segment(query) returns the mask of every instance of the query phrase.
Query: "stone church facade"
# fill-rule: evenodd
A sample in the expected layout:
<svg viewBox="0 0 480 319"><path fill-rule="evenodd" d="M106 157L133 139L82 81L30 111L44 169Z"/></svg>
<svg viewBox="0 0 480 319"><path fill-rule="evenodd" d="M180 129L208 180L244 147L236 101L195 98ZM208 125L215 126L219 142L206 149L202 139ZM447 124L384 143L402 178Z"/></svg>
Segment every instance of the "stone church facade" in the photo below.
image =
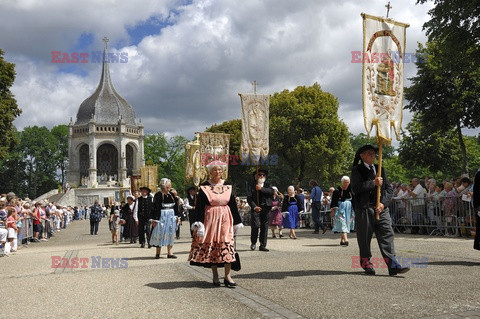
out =
<svg viewBox="0 0 480 319"><path fill-rule="evenodd" d="M68 138L69 142L69 166L67 172L67 183L75 192L75 205L90 205L96 199L103 203L108 198L115 197L115 192L122 191L130 189L130 177L140 175L140 167L145 166L144 151L144 128L141 122L136 121L134 110L130 104L116 92L110 77L109 63L104 61L102 65L102 72L99 85L93 94L81 103L77 113L76 122L70 121ZM104 53L108 53L106 47Z"/></svg>

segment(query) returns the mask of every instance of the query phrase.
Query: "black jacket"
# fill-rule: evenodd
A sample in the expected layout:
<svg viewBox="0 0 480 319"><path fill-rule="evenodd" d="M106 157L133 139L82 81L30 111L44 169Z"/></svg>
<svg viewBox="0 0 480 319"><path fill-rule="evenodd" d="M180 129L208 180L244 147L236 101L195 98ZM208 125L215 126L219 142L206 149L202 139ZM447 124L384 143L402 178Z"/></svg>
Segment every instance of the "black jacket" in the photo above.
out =
<svg viewBox="0 0 480 319"><path fill-rule="evenodd" d="M255 207L259 206L263 206L272 207L272 203L274 192L269 183L265 182L263 187L258 192L258 196L257 198L256 181L250 185L247 194L247 201L253 212ZM258 203L258 198L261 203Z"/></svg>
<svg viewBox="0 0 480 319"><path fill-rule="evenodd" d="M351 179L351 188L353 192L353 201L354 209L358 209L373 208L374 206L368 204L376 201L377 189L372 179L369 179L370 170L362 162L352 168ZM381 189L381 201L386 209L393 194L393 189L387 177L384 169L382 167L382 171L381 175L383 179L383 183ZM374 165L377 171L379 166Z"/></svg>
<svg viewBox="0 0 480 319"><path fill-rule="evenodd" d="M153 208L153 199L150 195L145 198L142 196L137 199L137 207L138 205L137 212L138 218L143 220L147 220L150 218L151 212Z"/></svg>
<svg viewBox="0 0 480 319"><path fill-rule="evenodd" d="M175 216L179 217L180 216L178 207L178 203L175 198L174 194L171 192L167 193L169 194L164 194L160 191L158 191L154 196L153 203L153 207L151 211L150 218L154 220L160 220L161 215L162 203L169 204L174 204L173 208Z"/></svg>

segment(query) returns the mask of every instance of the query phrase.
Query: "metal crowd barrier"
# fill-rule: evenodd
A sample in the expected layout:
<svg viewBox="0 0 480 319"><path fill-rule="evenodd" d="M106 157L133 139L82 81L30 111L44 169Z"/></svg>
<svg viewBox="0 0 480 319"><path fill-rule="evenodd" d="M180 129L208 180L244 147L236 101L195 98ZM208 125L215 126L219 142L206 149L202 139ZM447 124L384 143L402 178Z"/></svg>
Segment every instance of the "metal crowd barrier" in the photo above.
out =
<svg viewBox="0 0 480 319"><path fill-rule="evenodd" d="M31 217L29 216L26 217L25 216L22 224L22 228L21 231L23 236L22 239L22 243L25 243L30 240L33 236L33 221ZM19 240L19 244L21 244L20 242Z"/></svg>
<svg viewBox="0 0 480 319"><path fill-rule="evenodd" d="M426 197L422 199L413 198L405 199L393 199L389 206L391 216L394 229L399 232L404 232L416 234L423 234L445 236L455 236L470 237L474 231L475 223L475 213L473 209L472 201L467 201L457 196L451 196L438 199Z"/></svg>

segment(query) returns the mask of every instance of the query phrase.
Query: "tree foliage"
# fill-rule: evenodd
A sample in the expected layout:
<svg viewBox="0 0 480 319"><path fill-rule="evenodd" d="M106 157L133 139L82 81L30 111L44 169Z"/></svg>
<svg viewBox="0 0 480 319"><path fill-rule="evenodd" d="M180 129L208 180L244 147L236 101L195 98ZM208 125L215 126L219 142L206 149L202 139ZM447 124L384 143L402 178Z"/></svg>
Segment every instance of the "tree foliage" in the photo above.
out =
<svg viewBox="0 0 480 319"><path fill-rule="evenodd" d="M279 93L275 93L271 99L270 110L270 153L278 155L278 167L282 174L278 184L283 188L293 183L298 186L308 186L309 179L317 179L321 185L336 183L340 176L344 174L350 159L349 153L344 151L350 149L348 127L338 118L338 101L332 94L322 91L319 84L316 83L310 87L300 86L293 91L285 90Z"/></svg>
<svg viewBox="0 0 480 319"><path fill-rule="evenodd" d="M21 114L21 110L18 108L17 103L10 89L14 82L16 73L15 72L15 65L12 63L6 62L3 57L4 53L0 48L0 159L4 158L13 148L16 142L15 137L15 129L13 125L13 120Z"/></svg>
<svg viewBox="0 0 480 319"><path fill-rule="evenodd" d="M53 189L58 188L58 185L62 183L68 158L68 128L64 125L60 125L49 130L48 128L35 126L31 127L27 127L21 132L16 133L16 139L18 143L0 162L0 190L3 192L14 191L18 196L25 197L27 196L33 199Z"/></svg>
<svg viewBox="0 0 480 319"><path fill-rule="evenodd" d="M167 138L164 133L156 133L158 134L147 135L145 136L144 145L144 153L147 166L148 165L158 165L158 178L169 178L172 182L172 186L177 189L179 195L184 195L184 190L183 183L185 170L183 158L184 154L184 146L188 140L182 136L176 136Z"/></svg>
<svg viewBox="0 0 480 319"><path fill-rule="evenodd" d="M418 114L418 119L429 132L434 133L440 126L446 130L455 130L460 148L462 172L467 172L468 168L466 149L462 133L462 128L475 128L480 126L480 39L478 14L480 10L478 0L435 0L435 7L428 12L432 18L423 25L428 37L428 43L424 46L420 44L417 51L429 57L425 64L423 60L417 62L417 75L411 79L412 85L404 91L409 102L406 108ZM420 0L416 3L424 3L428 0Z"/></svg>

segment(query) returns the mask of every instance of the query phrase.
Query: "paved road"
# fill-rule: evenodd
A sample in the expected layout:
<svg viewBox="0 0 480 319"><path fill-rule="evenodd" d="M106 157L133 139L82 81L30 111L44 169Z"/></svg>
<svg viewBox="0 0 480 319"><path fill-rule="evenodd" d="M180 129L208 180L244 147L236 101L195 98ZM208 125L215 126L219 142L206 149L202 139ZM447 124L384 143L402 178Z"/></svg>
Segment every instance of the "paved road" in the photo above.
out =
<svg viewBox="0 0 480 319"><path fill-rule="evenodd" d="M358 255L355 234L350 235L350 247L340 247L337 234L314 235L308 230L298 230L298 240L269 238L269 253L249 250L249 227L243 228L238 237L238 247L243 269L233 275L239 286L235 289L212 287L210 272L206 269L188 266L187 259L190 243L187 227L182 227L182 238L174 245L174 252L179 258L175 260L166 258L166 252L162 251L162 259L154 260L154 249L141 249L135 244L111 245L107 222L103 220L97 236L88 235L89 221L75 221L67 230L63 230L47 242L33 243L9 257L0 257L1 272L0 279L4 300L0 308L0 318L52 318L67 317L90 318L146 318L277 318L480 318L480 253L472 249L473 241L464 239L397 235L395 242L397 253L401 257L428 258L428 267L413 269L403 276L389 277L387 269L378 268L376 277L365 276L359 269L352 268L352 256ZM89 258L85 268L52 268L52 258ZM98 268L92 258L129 258L123 264L126 268L112 267L111 261L105 262L105 268ZM372 242L374 256L380 257L377 244Z"/></svg>

